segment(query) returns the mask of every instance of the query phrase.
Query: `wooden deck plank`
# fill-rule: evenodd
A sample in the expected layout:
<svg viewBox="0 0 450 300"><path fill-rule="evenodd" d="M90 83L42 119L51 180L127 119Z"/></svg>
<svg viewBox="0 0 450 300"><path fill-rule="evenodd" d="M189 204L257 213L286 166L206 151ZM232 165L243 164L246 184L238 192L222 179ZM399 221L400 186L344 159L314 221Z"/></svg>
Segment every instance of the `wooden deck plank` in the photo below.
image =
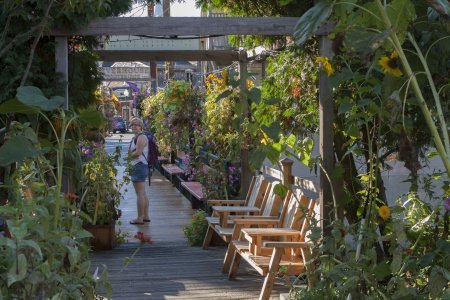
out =
<svg viewBox="0 0 450 300"><path fill-rule="evenodd" d="M125 198L121 203L122 215L120 220L122 224L117 226L121 231L130 233L129 242L117 246L113 250L93 252L91 256L91 265L94 270L103 264L107 267L113 290L112 299L213 299L217 300L226 299L257 299L264 280L244 264L237 276L237 280L229 281L226 275L221 272L226 247L211 247L207 250L188 246L183 233L183 227L188 224L194 211L189 201L163 176L157 171L152 178L152 185L146 187L150 202L150 214L151 222L144 225L131 225L127 222L136 217L136 199L132 185L128 186ZM133 237L137 230L149 235L155 240L153 245L145 244L135 256L132 262L120 273L124 265L124 257L130 257L140 244ZM289 291L280 279L275 286L272 295L274 299L279 299L279 293Z"/></svg>

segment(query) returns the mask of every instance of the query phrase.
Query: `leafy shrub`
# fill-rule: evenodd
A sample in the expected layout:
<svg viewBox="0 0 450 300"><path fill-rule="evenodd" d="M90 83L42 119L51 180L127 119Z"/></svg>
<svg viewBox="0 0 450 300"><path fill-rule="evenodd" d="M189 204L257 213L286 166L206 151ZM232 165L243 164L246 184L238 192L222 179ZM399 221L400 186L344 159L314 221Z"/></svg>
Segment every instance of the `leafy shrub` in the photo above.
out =
<svg viewBox="0 0 450 300"><path fill-rule="evenodd" d="M203 210L198 210L193 216L191 220L189 225L185 226L183 230L188 242L190 246L200 246L202 243L208 227L208 223L206 219L206 214Z"/></svg>

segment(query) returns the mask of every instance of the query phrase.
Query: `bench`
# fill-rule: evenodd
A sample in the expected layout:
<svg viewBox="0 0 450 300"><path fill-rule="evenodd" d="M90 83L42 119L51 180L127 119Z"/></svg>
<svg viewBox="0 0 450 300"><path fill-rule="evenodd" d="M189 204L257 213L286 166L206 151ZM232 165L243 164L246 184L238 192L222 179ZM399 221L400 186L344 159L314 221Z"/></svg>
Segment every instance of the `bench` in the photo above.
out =
<svg viewBox="0 0 450 300"><path fill-rule="evenodd" d="M203 186L200 182L196 181L182 181L180 187L181 187L181 191L185 196L191 203L193 209L202 209L206 211L207 209L206 195L205 195ZM212 168L205 164L202 164L202 173L208 173Z"/></svg>
<svg viewBox="0 0 450 300"><path fill-rule="evenodd" d="M163 164L162 167L163 174L178 188L179 186L179 184L178 184L180 180L174 180L178 177L176 175L184 174L185 172L184 170L177 165L175 164Z"/></svg>
<svg viewBox="0 0 450 300"><path fill-rule="evenodd" d="M201 209L199 208L205 209L205 197L202 184L199 182L192 181L192 182L187 181L183 181L182 183L181 181L181 188L187 193L182 193L188 198L191 203L193 209Z"/></svg>
<svg viewBox="0 0 450 300"><path fill-rule="evenodd" d="M158 157L158 161L156 165L154 166L156 170L157 170L162 174L163 174L162 165L168 163L169 161L169 160L166 156L162 155L161 155L159 156Z"/></svg>

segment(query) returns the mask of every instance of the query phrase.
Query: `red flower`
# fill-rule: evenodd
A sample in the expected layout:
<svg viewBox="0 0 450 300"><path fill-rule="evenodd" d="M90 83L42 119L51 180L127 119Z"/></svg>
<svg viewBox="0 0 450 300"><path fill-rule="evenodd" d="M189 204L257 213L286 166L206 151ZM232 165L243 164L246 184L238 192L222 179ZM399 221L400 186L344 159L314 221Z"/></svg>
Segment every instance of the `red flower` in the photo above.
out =
<svg viewBox="0 0 450 300"><path fill-rule="evenodd" d="M411 255L412 254L412 250L408 248L409 249L405 249L404 251L405 255Z"/></svg>
<svg viewBox="0 0 450 300"><path fill-rule="evenodd" d="M143 232L137 232L137 234L133 237L141 241L141 243L147 243L152 244L153 242L153 241L150 236L145 236Z"/></svg>
<svg viewBox="0 0 450 300"><path fill-rule="evenodd" d="M68 193L64 195L64 198L71 200L74 200L79 198L79 196L75 194L71 193Z"/></svg>

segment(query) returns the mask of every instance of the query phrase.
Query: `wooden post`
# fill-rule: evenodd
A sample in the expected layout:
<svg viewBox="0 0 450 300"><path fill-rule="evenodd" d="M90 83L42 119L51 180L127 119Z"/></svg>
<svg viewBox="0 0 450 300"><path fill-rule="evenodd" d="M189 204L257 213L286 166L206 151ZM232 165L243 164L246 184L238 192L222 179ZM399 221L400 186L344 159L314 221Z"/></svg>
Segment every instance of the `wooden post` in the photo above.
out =
<svg viewBox="0 0 450 300"><path fill-rule="evenodd" d="M153 95L156 95L157 91L157 66L155 61L150 61L150 88ZM152 3L148 3L147 6L148 17L154 17L154 12L155 14L154 8L154 4Z"/></svg>
<svg viewBox="0 0 450 300"><path fill-rule="evenodd" d="M64 106L64 110L68 110L68 44L66 36L55 36L55 58L56 66L55 71L62 74L62 77L59 83L65 86L64 89L64 94L62 95L65 99Z"/></svg>
<svg viewBox="0 0 450 300"><path fill-rule="evenodd" d="M166 79L168 83L170 79L173 78L174 74L173 66L174 66L173 62L169 61L165 61L166 71ZM162 4L163 6L163 17L170 17L170 1L168 0L163 0Z"/></svg>
<svg viewBox="0 0 450 300"><path fill-rule="evenodd" d="M282 180L283 185L289 188L291 188L291 186L293 183L292 168L294 161L288 158L283 158L285 159L280 160L280 165L281 163L283 177Z"/></svg>
<svg viewBox="0 0 450 300"><path fill-rule="evenodd" d="M247 55L246 51L239 51L239 63L240 85L240 99L242 119L244 123L249 117L249 106L247 97L246 93L247 89ZM242 195L245 195L249 187L250 183L250 171L248 143L249 142L247 137L244 137L243 142L241 145L241 187Z"/></svg>
<svg viewBox="0 0 450 300"><path fill-rule="evenodd" d="M330 88L327 73L322 69L319 73L319 106L320 128L320 154L322 161L322 167L330 176L334 168L333 155L333 105L332 92ZM329 227L332 216L333 202L330 182L328 180L322 169L320 175L320 209L321 225L323 236L327 236L331 235L331 228ZM332 53L331 50L331 41L328 37L326 31L319 36L319 52L320 56L330 57Z"/></svg>

